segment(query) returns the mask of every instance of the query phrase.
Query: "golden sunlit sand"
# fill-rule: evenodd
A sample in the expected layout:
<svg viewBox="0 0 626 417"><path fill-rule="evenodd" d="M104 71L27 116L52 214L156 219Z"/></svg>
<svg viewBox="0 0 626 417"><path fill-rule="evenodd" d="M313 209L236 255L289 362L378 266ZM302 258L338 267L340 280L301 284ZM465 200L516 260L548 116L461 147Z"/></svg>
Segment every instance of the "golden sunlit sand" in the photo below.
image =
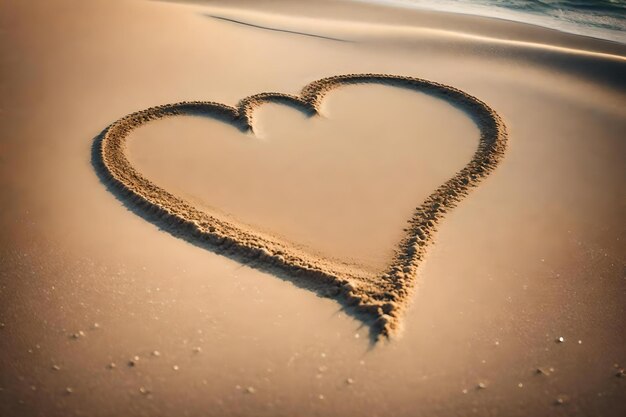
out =
<svg viewBox="0 0 626 417"><path fill-rule="evenodd" d="M626 412L624 367L626 363L625 254L626 46L503 20L344 1L203 1L187 2L42 0L6 3L0 13L2 34L0 128L1 240L0 251L0 416L142 415L303 416L621 415Z"/></svg>

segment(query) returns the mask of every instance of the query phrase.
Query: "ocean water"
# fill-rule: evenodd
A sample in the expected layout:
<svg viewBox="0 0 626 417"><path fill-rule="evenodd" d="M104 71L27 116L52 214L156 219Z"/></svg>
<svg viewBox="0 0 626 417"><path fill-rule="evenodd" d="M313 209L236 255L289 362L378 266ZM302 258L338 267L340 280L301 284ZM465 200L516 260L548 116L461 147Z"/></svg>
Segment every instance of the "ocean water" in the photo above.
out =
<svg viewBox="0 0 626 417"><path fill-rule="evenodd" d="M613 41L626 44L626 0L475 0L364 0L366 1L425 9L460 13L499 18L533 24L571 33Z"/></svg>

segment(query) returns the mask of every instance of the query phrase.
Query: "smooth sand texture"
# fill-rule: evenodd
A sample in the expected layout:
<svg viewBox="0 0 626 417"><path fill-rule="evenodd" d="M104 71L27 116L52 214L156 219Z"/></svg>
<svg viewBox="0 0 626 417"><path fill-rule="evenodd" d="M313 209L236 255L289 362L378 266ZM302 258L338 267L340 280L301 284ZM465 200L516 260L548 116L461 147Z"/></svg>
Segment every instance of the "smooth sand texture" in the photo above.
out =
<svg viewBox="0 0 626 417"><path fill-rule="evenodd" d="M135 1L64 1L12 2L2 5L0 148L1 221L0 261L0 415L219 415L397 415L401 416L526 415L624 415L624 379L616 376L625 363L624 198L625 123L624 46L501 21L333 2L209 2L207 6ZM402 318L403 329L391 341L375 342L370 329L332 298L322 298L293 279L173 236L144 218L132 202L118 199L91 164L94 139L111 123L128 114L160 104L209 100L233 106L248 95L271 91L295 95L308 83L329 76L354 73L399 74L453 86L483 101L503 118L509 138L506 154L496 169L442 221L420 268L418 289ZM260 140L271 140L271 116L263 105L254 113ZM333 96L332 92L322 114L334 121ZM392 94L379 96L392 108ZM352 147L373 154L380 148ZM403 222L407 213L398 213L397 224ZM238 20L246 25L206 15ZM134 368L126 364L138 355Z"/></svg>

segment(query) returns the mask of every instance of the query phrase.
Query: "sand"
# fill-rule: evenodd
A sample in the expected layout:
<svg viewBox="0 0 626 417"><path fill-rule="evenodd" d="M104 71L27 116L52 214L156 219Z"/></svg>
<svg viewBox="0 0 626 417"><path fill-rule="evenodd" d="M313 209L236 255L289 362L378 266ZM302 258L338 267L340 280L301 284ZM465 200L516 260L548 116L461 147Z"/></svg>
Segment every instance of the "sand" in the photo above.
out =
<svg viewBox="0 0 626 417"><path fill-rule="evenodd" d="M175 117L143 125L129 135L127 153L133 165L148 178L203 208L253 224L255 229L293 241L326 258L338 258L364 269L384 269L393 257L393 249L402 238L402 233L416 206L470 160L479 142L479 132L471 119L442 100L412 90L369 83L348 85L335 90L322 101L323 113L314 117L277 103L266 103L255 110L255 132L245 132L221 121L203 117ZM386 126L385 147L380 147L380 126L384 122ZM236 161L223 156L231 153L239 155ZM350 170L346 172L344 160L350 158ZM354 150L375 147L376 152ZM229 187L223 187L223 178L228 178ZM376 103L382 96L384 104ZM265 198L270 193L276 198Z"/></svg>
<svg viewBox="0 0 626 417"><path fill-rule="evenodd" d="M624 378L617 376L624 364L624 223L625 46L498 20L341 2L207 2L192 4L133 1L9 2L3 8L0 169L3 237L0 242L0 415L562 415L621 415L624 411ZM338 87L333 80L318 83L324 95L302 88L317 80L346 74L383 74ZM281 93L265 104L253 100L250 114L243 98L266 92ZM427 208L438 197L444 197L445 217ZM389 83L388 75L407 77L414 87ZM222 109L229 119L208 117L206 109ZM450 198L464 175L478 172Z"/></svg>
<svg viewBox="0 0 626 417"><path fill-rule="evenodd" d="M349 304L351 310L372 315L375 321L374 330L384 336L392 335L398 328L401 315L409 300L417 278L417 272L438 225L447 211L451 210L466 196L469 189L475 186L495 168L505 152L507 136L505 127L497 113L475 97L451 87L416 78L383 74L350 74L317 80L304 87L300 96L277 93L262 93L242 99L236 108L215 102L184 102L154 107L125 116L107 127L94 144L94 167L111 188L119 193L119 198L135 206L163 228L190 241L232 255L254 260L258 269L269 267L285 271L289 275L308 279L325 295L335 296ZM254 110L266 103L282 103L296 108L310 115L318 114L325 96L346 85L379 83L427 92L450 103L468 114L481 131L476 152L464 167L436 188L414 211L389 265L377 271L369 271L356 261L352 264L326 258L277 237L255 231L253 227L227 219L216 211L198 208L144 177L126 157L126 140L133 130L156 120L184 115L197 115L222 120L240 129L254 131ZM270 177L256 187L263 190L263 198L276 198L275 194L264 186L264 182L273 182ZM255 171L248 163L240 171L262 175L264 170ZM360 239L375 239L367 222L360 227L370 233ZM317 179L315 187L320 187L317 169L304 174ZM210 172L224 182L231 177ZM283 159L292 160L292 154L282 154ZM232 184L239 194L247 191ZM325 151L336 157L337 153L332 148ZM327 199L320 198L317 203L325 206ZM258 210L255 203L247 203L254 211ZM306 184L297 184L300 189L307 191ZM313 157L303 149L307 159ZM292 170L284 169L281 175ZM245 204L239 200L236 205ZM302 224L297 218L295 223Z"/></svg>

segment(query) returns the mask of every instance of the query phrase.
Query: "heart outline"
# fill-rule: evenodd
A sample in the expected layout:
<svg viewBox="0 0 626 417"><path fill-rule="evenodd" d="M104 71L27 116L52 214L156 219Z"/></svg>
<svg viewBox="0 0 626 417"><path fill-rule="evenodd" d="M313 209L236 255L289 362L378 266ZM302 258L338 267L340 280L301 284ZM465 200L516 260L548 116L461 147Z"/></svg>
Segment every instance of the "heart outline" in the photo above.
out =
<svg viewBox="0 0 626 417"><path fill-rule="evenodd" d="M417 283L419 267L446 212L452 209L475 187L492 172L504 156L508 137L506 128L500 116L489 106L474 96L451 86L419 78L386 74L346 74L319 79L306 85L299 96L281 93L262 93L249 96L239 101L236 107L209 101L186 101L153 107L126 115L104 129L94 143L95 166L102 178L111 184L141 210L176 228L182 235L188 235L222 251L256 261L267 267L276 268L294 276L303 276L325 286L326 294L343 300L356 312L364 314L373 320L372 328L378 336L391 336L397 332L402 314ZM131 131L150 121L172 116L198 114L216 118L245 130L253 130L253 111L265 102L276 102L290 105L310 115L318 114L321 103L328 93L344 85L373 83L402 87L426 93L444 100L460 109L474 121L480 130L479 144L470 162L433 192L417 207L386 271L376 275L309 253L273 237L199 209L154 184L137 172L125 156L125 142Z"/></svg>

